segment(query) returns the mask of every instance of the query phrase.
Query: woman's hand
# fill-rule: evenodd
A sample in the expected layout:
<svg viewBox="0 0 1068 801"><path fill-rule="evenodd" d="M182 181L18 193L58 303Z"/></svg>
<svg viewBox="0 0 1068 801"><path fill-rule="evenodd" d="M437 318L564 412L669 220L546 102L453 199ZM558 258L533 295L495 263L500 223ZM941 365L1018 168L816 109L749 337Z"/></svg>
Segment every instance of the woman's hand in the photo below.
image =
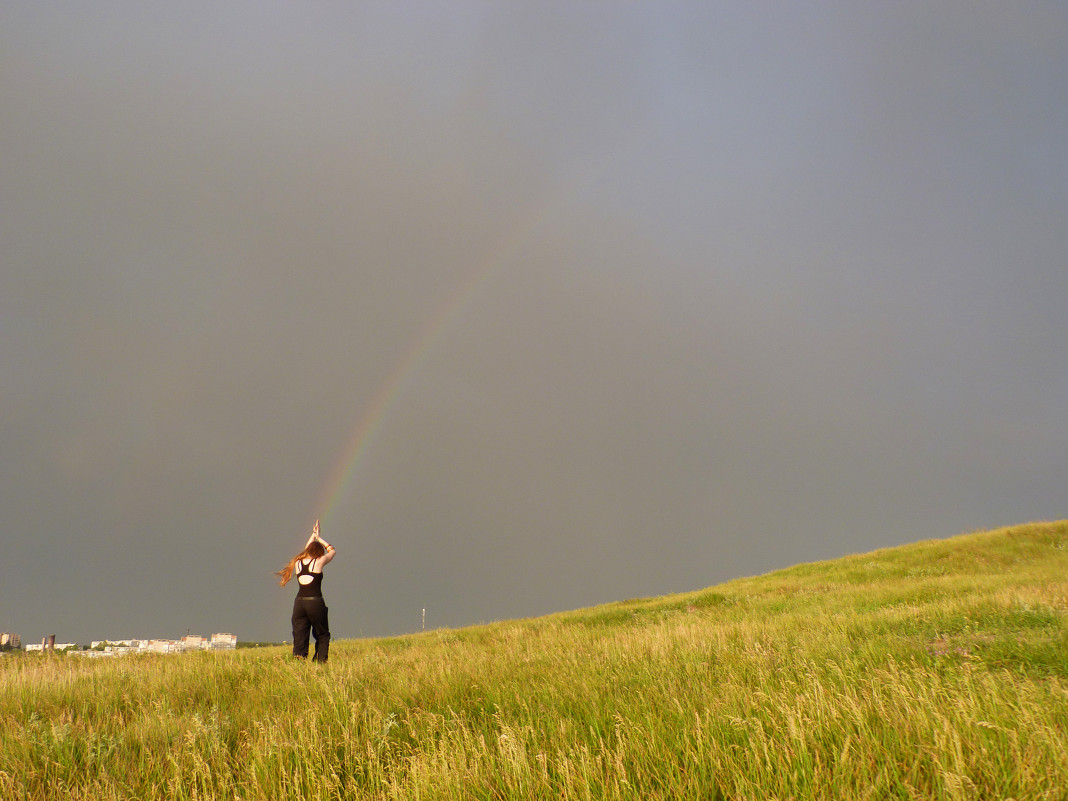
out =
<svg viewBox="0 0 1068 801"><path fill-rule="evenodd" d="M319 532L319 520L317 520L313 528L313 530L307 542L305 548L313 542L318 540L322 542Z"/></svg>

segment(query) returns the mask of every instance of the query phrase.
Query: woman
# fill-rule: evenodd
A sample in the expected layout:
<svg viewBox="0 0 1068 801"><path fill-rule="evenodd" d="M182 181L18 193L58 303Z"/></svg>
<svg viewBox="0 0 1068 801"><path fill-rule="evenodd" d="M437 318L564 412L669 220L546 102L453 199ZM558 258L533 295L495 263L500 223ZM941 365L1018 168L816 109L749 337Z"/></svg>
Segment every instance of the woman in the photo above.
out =
<svg viewBox="0 0 1068 801"><path fill-rule="evenodd" d="M317 519L312 533L303 551L291 559L287 566L275 574L281 577L280 586L285 586L295 573L299 586L292 613L293 643L293 655L305 659L309 653L309 629L315 638L314 661L327 662L330 638L328 622L328 610L323 598L321 588L324 566L334 558L335 549L319 536L319 523Z"/></svg>

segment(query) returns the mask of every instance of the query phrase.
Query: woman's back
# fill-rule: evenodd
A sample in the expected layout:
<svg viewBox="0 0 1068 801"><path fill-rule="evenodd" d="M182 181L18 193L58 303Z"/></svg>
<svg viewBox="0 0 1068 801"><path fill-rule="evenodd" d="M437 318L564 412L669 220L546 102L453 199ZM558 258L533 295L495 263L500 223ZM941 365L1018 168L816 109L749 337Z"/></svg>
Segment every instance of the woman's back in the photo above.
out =
<svg viewBox="0 0 1068 801"><path fill-rule="evenodd" d="M296 563L294 570L299 585L297 597L316 597L322 595L321 587L323 578L322 565L317 563L323 562L322 558L303 558ZM316 566L320 569L315 570Z"/></svg>

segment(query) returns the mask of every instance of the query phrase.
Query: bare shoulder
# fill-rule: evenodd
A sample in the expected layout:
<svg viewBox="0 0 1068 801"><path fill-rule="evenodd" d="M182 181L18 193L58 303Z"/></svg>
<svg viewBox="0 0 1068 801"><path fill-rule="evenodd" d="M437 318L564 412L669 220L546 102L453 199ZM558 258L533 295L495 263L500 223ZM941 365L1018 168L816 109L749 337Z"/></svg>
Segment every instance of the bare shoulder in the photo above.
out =
<svg viewBox="0 0 1068 801"><path fill-rule="evenodd" d="M324 555L318 558L317 563L319 571L321 571L323 566L332 561L336 553L336 551L331 547Z"/></svg>

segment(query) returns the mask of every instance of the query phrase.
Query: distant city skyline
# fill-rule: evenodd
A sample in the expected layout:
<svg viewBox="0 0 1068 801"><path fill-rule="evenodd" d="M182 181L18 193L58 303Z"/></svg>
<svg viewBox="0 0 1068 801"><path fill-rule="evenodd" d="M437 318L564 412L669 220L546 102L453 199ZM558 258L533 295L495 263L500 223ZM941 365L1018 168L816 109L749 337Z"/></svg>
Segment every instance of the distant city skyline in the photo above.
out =
<svg viewBox="0 0 1068 801"><path fill-rule="evenodd" d="M17 642L12 646L28 652L41 651L95 651L103 655L122 655L130 653L177 653L201 650L230 650L236 648L238 641L236 636L228 632L218 632L206 637L202 635L186 635L179 638L132 638L109 640L95 640L88 643L70 642L58 642L50 635L42 639L41 643ZM4 637L10 635L0 635L0 645L6 644Z"/></svg>

